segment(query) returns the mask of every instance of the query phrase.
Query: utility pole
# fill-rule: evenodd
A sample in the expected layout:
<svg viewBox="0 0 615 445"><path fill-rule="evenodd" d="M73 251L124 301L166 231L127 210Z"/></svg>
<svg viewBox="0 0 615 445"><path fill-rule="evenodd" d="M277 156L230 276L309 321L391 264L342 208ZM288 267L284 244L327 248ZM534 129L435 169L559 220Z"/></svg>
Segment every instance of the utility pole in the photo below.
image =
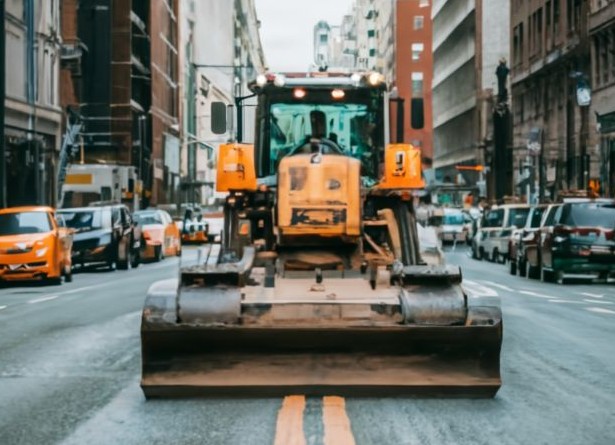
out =
<svg viewBox="0 0 615 445"><path fill-rule="evenodd" d="M5 52L5 39L6 35L5 30L5 0L0 0L0 98L1 102L0 107L0 208L6 208L7 204L6 163L5 132L5 108L6 86L5 67L6 63Z"/></svg>

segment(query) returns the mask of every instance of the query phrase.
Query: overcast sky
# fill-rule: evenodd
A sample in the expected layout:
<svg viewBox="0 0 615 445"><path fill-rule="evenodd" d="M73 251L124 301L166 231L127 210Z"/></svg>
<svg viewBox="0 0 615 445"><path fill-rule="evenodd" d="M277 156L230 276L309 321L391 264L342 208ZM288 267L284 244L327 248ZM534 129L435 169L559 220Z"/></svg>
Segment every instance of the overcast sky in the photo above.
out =
<svg viewBox="0 0 615 445"><path fill-rule="evenodd" d="M348 13L353 2L352 0L255 0L257 14L261 24L261 39L267 63L271 71L306 71L313 60L313 28L318 21L324 20L333 25L340 25L344 15Z"/></svg>

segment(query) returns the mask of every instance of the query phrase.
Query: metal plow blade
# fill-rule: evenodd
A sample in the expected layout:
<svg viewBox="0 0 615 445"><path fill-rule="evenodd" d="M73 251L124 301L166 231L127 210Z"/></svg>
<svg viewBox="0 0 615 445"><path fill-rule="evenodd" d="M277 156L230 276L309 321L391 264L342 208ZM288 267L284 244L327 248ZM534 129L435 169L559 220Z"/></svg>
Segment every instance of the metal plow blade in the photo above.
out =
<svg viewBox="0 0 615 445"><path fill-rule="evenodd" d="M443 327L393 326L314 328L288 327L265 328L261 327L215 327L171 325L158 329L143 327L142 332L142 389L147 397L191 397L200 396L269 397L293 394L318 395L364 396L493 397L501 385L499 366L501 338L501 323L494 326L465 326Z"/></svg>

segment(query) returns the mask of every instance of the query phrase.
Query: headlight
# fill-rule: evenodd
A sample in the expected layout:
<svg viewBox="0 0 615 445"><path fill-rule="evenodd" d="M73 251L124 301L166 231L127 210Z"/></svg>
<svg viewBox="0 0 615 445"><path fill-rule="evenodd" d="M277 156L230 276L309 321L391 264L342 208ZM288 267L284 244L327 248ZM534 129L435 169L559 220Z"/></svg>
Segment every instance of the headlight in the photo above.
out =
<svg viewBox="0 0 615 445"><path fill-rule="evenodd" d="M47 253L48 249L49 248L46 247L36 250L36 257L39 258L43 257Z"/></svg>

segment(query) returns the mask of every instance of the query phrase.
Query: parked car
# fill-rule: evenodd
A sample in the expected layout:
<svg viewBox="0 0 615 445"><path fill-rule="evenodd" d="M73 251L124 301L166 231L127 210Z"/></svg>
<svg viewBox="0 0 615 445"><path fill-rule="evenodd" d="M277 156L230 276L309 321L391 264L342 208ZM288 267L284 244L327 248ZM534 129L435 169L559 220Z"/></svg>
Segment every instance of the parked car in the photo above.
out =
<svg viewBox="0 0 615 445"><path fill-rule="evenodd" d="M64 218L68 227L74 229L73 255L72 259L73 265L86 266L106 266L109 270L135 268L140 264L140 251L141 229L134 221L128 208L122 204L114 204L88 207L62 209L58 211Z"/></svg>
<svg viewBox="0 0 615 445"><path fill-rule="evenodd" d="M472 223L471 217L460 209L456 208L443 208L435 215L430 218L430 225L435 226L438 237L442 244L461 242L466 242L470 239L469 234Z"/></svg>
<svg viewBox="0 0 615 445"><path fill-rule="evenodd" d="M555 280L561 284L568 277L585 278L606 278L615 273L615 202L593 201L586 202L569 202L563 204L555 211L552 228L541 230L540 257L540 276L543 281Z"/></svg>
<svg viewBox="0 0 615 445"><path fill-rule="evenodd" d="M52 207L19 207L0 209L0 281L37 280L49 280L58 284L62 282L62 276L67 283L72 281L72 268L71 255L73 239L72 231L66 228L61 217L56 220L55 211Z"/></svg>
<svg viewBox="0 0 615 445"><path fill-rule="evenodd" d="M539 229L528 233L523 239L519 252L519 265L518 267L520 276L526 276L530 278L536 279L540 278L540 264L541 258L539 252L542 232L551 230L553 224L555 213L562 204L549 204L544 210Z"/></svg>
<svg viewBox="0 0 615 445"><path fill-rule="evenodd" d="M167 211L156 209L147 209L149 210L138 211L133 214L135 221L137 221L142 230L141 255L141 259L152 259L156 261L161 261L166 256L181 256L181 238L180 231Z"/></svg>
<svg viewBox="0 0 615 445"><path fill-rule="evenodd" d="M492 208L484 214L481 225L472 241L472 256L477 259L485 259L496 262L504 263L508 255L509 238L514 229L525 226L529 210L529 206L522 204L506 204Z"/></svg>
<svg viewBox="0 0 615 445"><path fill-rule="evenodd" d="M535 246L536 241L539 236L538 232L543 220L543 216L548 206L544 204L542 205L536 205L531 207L525 226L513 230L510 237L508 250L509 270L510 274L515 275L518 271L520 276L525 276L527 267L526 250L531 244Z"/></svg>

